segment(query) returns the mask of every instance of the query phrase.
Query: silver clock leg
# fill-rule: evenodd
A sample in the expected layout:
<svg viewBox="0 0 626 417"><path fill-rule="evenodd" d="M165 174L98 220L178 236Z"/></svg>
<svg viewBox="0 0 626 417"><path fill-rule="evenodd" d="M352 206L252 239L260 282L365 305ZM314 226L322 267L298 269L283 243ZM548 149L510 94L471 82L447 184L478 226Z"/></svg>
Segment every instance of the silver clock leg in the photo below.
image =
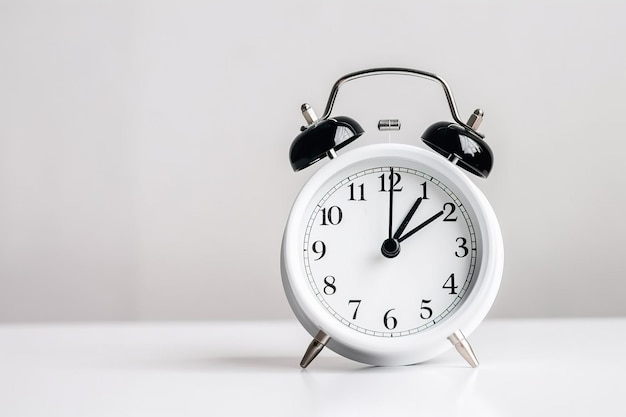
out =
<svg viewBox="0 0 626 417"><path fill-rule="evenodd" d="M456 349L467 362L475 369L479 364L475 354L469 343L466 339L461 330L456 330L452 335L448 336L448 340L454 345Z"/></svg>
<svg viewBox="0 0 626 417"><path fill-rule="evenodd" d="M320 330L310 344L305 353L301 361L300 366L305 369L316 357L326 345L330 339L330 337Z"/></svg>

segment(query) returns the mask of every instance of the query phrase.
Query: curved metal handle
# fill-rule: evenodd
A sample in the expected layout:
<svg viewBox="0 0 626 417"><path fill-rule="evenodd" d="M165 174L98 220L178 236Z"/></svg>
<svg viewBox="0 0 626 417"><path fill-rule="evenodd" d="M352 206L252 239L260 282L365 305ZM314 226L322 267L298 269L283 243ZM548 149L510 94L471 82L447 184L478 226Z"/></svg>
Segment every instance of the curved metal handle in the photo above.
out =
<svg viewBox="0 0 626 417"><path fill-rule="evenodd" d="M452 116L457 123L470 131L475 131L460 119L452 93L446 82L437 75L423 71L414 69L394 67L382 67L363 70L347 74L336 81L332 88L324 113L320 120L328 119L332 110L336 97L341 86L346 83L355 79L376 75L407 75L430 79L438 82L443 87Z"/></svg>

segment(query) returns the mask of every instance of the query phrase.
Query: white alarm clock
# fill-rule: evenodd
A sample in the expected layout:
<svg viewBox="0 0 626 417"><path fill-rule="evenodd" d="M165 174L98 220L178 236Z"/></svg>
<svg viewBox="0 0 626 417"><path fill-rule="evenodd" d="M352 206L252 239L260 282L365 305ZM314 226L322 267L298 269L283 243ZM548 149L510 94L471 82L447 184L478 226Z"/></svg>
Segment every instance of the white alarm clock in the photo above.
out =
<svg viewBox="0 0 626 417"><path fill-rule="evenodd" d="M477 131L483 112L477 109L467 124L460 121L452 95L445 81L431 73L406 68L377 68L352 73L340 78L333 87L324 115L318 120L309 105L303 105L302 111L309 124L293 142L290 151L291 166L299 171L327 156L331 160L311 177L299 193L291 210L284 233L281 252L281 271L286 296L297 318L313 338L300 364L305 368L325 346L350 359L373 365L408 365L428 360L454 345L472 367L478 366L478 361L466 338L484 319L496 297L503 271L503 242L496 216L484 195L467 176L466 171L486 178L494 162L491 151ZM355 78L381 74L412 75L437 80L444 89L455 123L439 122L426 129L423 139L435 152L409 145L386 143L359 147L337 155L337 151L365 133L357 122L347 117L329 117L340 85ZM399 128L398 121L386 120L379 122L380 130Z"/></svg>

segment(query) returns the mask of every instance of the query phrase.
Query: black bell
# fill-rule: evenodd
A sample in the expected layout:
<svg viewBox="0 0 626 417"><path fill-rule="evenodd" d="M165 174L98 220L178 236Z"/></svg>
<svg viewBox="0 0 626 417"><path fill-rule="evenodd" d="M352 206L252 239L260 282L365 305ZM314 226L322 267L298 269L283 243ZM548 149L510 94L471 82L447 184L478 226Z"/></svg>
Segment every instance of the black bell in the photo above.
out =
<svg viewBox="0 0 626 417"><path fill-rule="evenodd" d="M326 156L329 151L334 150L339 150L361 136L364 132L363 128L353 119L345 116L337 116L339 117L330 118L313 124L307 128L296 137L291 144L289 153L291 165L294 171L299 171L311 165Z"/></svg>
<svg viewBox="0 0 626 417"><path fill-rule="evenodd" d="M435 151L452 161L462 168L478 176L485 178L489 175L493 165L493 154L490 148L482 138L477 134L457 124L448 122L438 122L426 129L422 136L422 140Z"/></svg>

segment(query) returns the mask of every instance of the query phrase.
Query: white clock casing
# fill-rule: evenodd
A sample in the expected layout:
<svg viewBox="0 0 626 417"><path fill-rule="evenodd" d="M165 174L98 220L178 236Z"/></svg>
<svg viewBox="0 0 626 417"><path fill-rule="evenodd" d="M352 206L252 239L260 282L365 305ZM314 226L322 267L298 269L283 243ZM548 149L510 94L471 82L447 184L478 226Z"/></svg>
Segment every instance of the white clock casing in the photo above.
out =
<svg viewBox="0 0 626 417"><path fill-rule="evenodd" d="M503 244L500 229L494 212L484 195L457 166L437 155L414 146L390 143L364 146L349 151L331 160L310 178L297 197L291 210L284 233L281 252L281 269L283 284L289 303L299 321L313 337L321 330L331 338L325 346L343 356L367 364L391 366L418 363L439 355L452 346L447 338L459 329L468 337L486 316L494 301L500 284L503 268ZM312 277L311 268L305 258L310 242L305 243L305 235L311 231L310 223L320 212L319 202L341 183L345 186L347 178L357 173L382 167L395 167L422 174L427 178L431 177L452 196L458 198L475 238L475 255L468 277L462 279L458 298L444 311L437 311L439 319L424 326L396 332L374 332L359 327L356 320L336 314L323 300L330 297L317 288L314 281L324 277ZM379 302L378 310L381 314L395 306L389 302L395 284L392 276L389 280L390 294L385 301L376 300L376 294L371 294L367 301L369 308ZM377 251L383 269L397 260L384 258L380 251L380 245L387 236L381 234L380 239L372 242L372 253ZM379 224L383 226L389 220L384 216L371 214L363 228ZM401 209L396 204L395 223L403 217L408 209L405 202ZM399 257L411 257L411 249L403 247ZM346 236L342 240L344 246L349 244L347 239L358 240L359 236ZM420 238L421 230L411 240ZM341 277L353 281L357 277ZM421 303L416 294L415 304ZM335 256L335 262L349 262L353 260L338 261ZM340 251L336 244L333 250ZM400 283L397 290L403 291Z"/></svg>

